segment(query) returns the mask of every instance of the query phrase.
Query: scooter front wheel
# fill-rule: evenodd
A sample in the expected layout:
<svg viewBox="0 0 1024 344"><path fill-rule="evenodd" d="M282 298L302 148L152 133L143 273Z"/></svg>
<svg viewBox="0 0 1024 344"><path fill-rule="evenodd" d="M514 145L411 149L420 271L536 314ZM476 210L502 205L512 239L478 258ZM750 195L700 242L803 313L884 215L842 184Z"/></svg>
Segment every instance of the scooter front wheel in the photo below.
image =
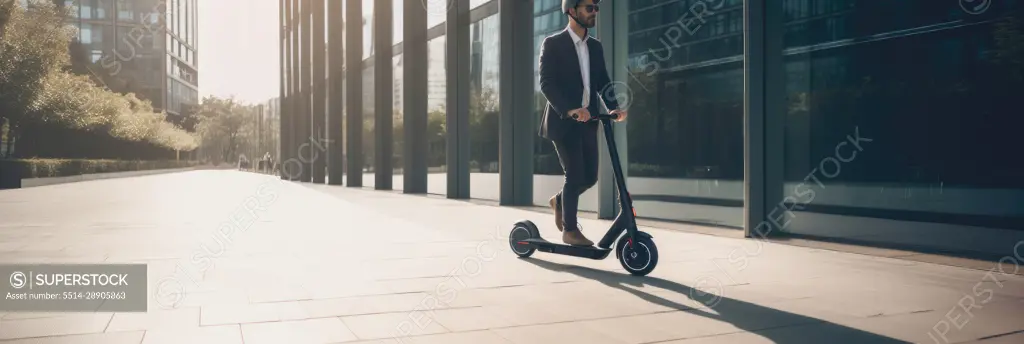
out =
<svg viewBox="0 0 1024 344"><path fill-rule="evenodd" d="M539 231L533 223L527 219L516 223L511 231L509 235L509 241L512 251L518 256L522 258L530 257L536 250L536 248L529 244L524 244L519 242L529 239L539 238Z"/></svg>
<svg viewBox="0 0 1024 344"><path fill-rule="evenodd" d="M643 232L638 232L634 240L630 241L628 235L625 235L618 240L616 247L616 255L622 267L634 276L645 276L654 270L658 262L658 251L655 244L649 235L644 235Z"/></svg>

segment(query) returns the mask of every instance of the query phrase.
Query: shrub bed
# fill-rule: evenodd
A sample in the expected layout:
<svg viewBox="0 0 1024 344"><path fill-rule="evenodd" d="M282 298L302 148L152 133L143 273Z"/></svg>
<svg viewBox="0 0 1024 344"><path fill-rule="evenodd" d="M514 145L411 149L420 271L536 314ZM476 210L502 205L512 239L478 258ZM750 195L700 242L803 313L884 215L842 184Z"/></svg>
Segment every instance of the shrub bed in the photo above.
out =
<svg viewBox="0 0 1024 344"><path fill-rule="evenodd" d="M172 160L164 161L126 160L99 160L77 159L24 159L22 160L0 160L0 165L3 170L0 174L7 174L17 171L22 179L52 177L61 177L87 174L168 169L194 167L202 164L197 161L176 161Z"/></svg>

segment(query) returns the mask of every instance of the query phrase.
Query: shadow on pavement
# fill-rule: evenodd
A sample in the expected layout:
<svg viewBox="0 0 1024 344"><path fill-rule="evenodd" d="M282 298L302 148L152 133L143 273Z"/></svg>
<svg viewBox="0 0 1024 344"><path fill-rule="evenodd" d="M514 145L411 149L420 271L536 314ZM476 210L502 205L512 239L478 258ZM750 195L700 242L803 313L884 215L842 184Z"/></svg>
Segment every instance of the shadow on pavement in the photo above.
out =
<svg viewBox="0 0 1024 344"><path fill-rule="evenodd" d="M716 320L729 323L738 328L777 343L910 343L904 341L809 317L770 308L747 302L727 298L719 294L710 293L671 281L649 276L637 277L626 274L578 266L561 264L535 259L524 259L524 261L552 271L571 273L582 278L598 281L610 287L626 291L647 302ZM637 288L652 287L682 294L706 306L709 310L684 305L637 289Z"/></svg>

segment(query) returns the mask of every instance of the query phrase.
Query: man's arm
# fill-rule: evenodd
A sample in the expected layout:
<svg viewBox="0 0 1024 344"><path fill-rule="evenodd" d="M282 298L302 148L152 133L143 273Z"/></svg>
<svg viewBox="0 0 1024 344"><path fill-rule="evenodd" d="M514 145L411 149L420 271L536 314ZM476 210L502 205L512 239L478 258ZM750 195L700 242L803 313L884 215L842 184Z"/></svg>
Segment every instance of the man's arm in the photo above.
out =
<svg viewBox="0 0 1024 344"><path fill-rule="evenodd" d="M568 101L563 94L557 79L556 74L560 67L556 63L556 58L550 44L553 40L549 37L543 41L540 53L539 62L539 80L541 91L554 108L557 113L563 118L568 117L570 111L580 108L583 104Z"/></svg>
<svg viewBox="0 0 1024 344"><path fill-rule="evenodd" d="M598 69L596 75L595 75L599 93L598 96L604 101L605 105L609 112L616 110L620 106L617 102L617 98L614 85L611 84L610 77L608 73L604 56L603 46L600 41L596 41L595 47L597 48L595 52L598 61L597 65Z"/></svg>

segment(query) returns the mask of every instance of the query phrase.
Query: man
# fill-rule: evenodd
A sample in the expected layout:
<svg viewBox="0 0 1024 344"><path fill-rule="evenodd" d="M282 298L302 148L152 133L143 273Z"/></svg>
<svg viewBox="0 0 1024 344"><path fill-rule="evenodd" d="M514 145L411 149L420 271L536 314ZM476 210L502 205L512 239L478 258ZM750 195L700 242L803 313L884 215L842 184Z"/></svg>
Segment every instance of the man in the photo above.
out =
<svg viewBox="0 0 1024 344"><path fill-rule="evenodd" d="M594 244L581 233L577 219L578 197L596 183L598 166L597 122L588 122L592 114L599 114L598 97L602 98L610 114L618 115L618 121L626 120L627 112L619 109L613 93L609 87L611 82L605 65L603 46L599 41L589 36L589 30L595 26L600 0L562 0L562 10L570 19L566 29L545 39L542 44L539 60L540 85L542 92L548 101L539 130L539 135L552 141L565 174L563 189L549 200L554 213L556 225L563 234L563 241L569 245L589 246Z"/></svg>

